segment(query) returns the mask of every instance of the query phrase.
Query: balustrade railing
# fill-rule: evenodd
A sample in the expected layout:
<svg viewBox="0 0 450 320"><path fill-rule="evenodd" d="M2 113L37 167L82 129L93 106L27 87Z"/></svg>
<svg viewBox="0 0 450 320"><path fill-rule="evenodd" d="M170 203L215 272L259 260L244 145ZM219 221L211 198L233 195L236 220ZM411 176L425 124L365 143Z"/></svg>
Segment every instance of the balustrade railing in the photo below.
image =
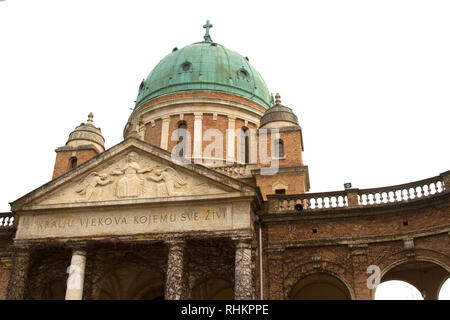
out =
<svg viewBox="0 0 450 320"><path fill-rule="evenodd" d="M12 214L13 213L7 212L9 213L0 213L0 230L11 228L13 228L14 224L14 218Z"/></svg>
<svg viewBox="0 0 450 320"><path fill-rule="evenodd" d="M358 207L386 205L397 203L402 203L419 200L425 198L447 191L450 184L450 170L435 177L409 183L385 187L365 189L349 189L340 191L316 193L310 193L290 195L268 195L269 207L269 212L279 212L328 209L336 209L350 207Z"/></svg>
<svg viewBox="0 0 450 320"><path fill-rule="evenodd" d="M378 205L392 203L405 202L430 196L442 192L446 189L442 177L438 176L436 177L430 178L410 183L386 187L366 189L359 190L358 197L359 205L365 206L372 205Z"/></svg>

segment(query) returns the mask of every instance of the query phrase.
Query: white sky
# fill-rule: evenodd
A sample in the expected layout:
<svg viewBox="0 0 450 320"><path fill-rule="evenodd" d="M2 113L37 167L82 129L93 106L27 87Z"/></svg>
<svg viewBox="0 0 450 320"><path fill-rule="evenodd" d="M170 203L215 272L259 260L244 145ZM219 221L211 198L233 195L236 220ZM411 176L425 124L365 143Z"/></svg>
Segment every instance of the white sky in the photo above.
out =
<svg viewBox="0 0 450 320"><path fill-rule="evenodd" d="M264 78L270 91L281 94L283 104L293 108L302 126L305 147L304 162L309 166L312 192L340 190L345 182L352 182L354 187L365 188L405 183L433 176L450 169L448 141L449 136L450 76L450 1L420 1L317 1L98 1L0 0L0 72L1 156L0 211L9 211L8 203L49 181L52 174L56 148L64 145L75 126L85 121L90 110L95 114L94 124L102 128L107 149L123 140L122 131L136 99L139 84L159 61L176 46L180 48L203 39L205 19L209 19L214 26L210 31L213 40L249 58L251 62Z"/></svg>

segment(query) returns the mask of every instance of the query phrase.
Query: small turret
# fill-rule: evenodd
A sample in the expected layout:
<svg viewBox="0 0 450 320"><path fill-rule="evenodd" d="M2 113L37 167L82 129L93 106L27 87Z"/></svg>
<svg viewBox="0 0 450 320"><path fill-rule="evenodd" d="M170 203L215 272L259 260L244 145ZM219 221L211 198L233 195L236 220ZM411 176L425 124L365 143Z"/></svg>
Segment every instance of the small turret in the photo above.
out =
<svg viewBox="0 0 450 320"><path fill-rule="evenodd" d="M86 123L82 123L71 132L65 146L59 148L54 151L57 153L53 175L53 179L72 169L101 153L105 151L104 143L105 141L101 132L101 129L94 126L93 123L93 115L92 112L88 114L88 119Z"/></svg>

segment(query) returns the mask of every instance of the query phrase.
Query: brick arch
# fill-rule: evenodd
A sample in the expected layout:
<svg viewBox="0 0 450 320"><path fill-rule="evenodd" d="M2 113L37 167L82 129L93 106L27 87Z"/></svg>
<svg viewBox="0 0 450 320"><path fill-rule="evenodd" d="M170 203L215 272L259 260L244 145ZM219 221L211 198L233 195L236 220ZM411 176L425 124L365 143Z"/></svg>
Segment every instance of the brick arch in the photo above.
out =
<svg viewBox="0 0 450 320"><path fill-rule="evenodd" d="M305 278L309 276L314 274L323 273L331 276L337 279L342 282L347 289L351 299L354 300L355 298L355 294L354 289L350 282L343 274L351 274L348 269L341 265L327 260L323 260L320 268L315 268L313 262L309 262L295 265L286 269L291 270L285 279L284 286L284 296L290 298L291 298L293 291L298 283ZM297 272L293 271L296 270Z"/></svg>
<svg viewBox="0 0 450 320"><path fill-rule="evenodd" d="M450 263L450 258L446 255L440 252L434 250L426 249L415 249L416 255L412 260L406 257L407 250L401 250L394 253L389 256L385 257L380 257L374 264L380 267L381 271L381 277L394 268L404 263L414 261L421 261L433 263L437 265L450 272L449 261Z"/></svg>
<svg viewBox="0 0 450 320"><path fill-rule="evenodd" d="M379 266L381 270L380 280L392 270L402 265L417 262L427 262L442 268L450 274L450 267L447 263L442 261L448 260L448 256L439 252L433 250L427 249L416 249L416 255L412 258L408 258L406 255L406 250L399 251L392 255L391 256L393 259L388 260L382 268L380 264ZM437 294L445 281L450 277L448 276L441 280L438 288ZM400 278L397 280L405 281L409 283L418 289L416 283L412 283L404 278ZM375 299L375 294L376 290L371 290L370 295L372 300Z"/></svg>

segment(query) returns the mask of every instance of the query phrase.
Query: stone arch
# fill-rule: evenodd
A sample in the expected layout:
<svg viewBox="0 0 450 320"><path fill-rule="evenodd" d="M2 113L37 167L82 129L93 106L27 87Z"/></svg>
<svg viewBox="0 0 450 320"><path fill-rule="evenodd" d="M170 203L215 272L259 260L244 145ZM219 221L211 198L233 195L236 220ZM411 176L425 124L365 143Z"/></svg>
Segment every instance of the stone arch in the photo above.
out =
<svg viewBox="0 0 450 320"><path fill-rule="evenodd" d="M335 300L351 300L355 299L353 290L345 278L335 273L318 269L317 271L312 271L305 274L301 277L289 292L288 299L295 300L299 299L316 300L326 300L330 299Z"/></svg>
<svg viewBox="0 0 450 320"><path fill-rule="evenodd" d="M380 283L391 280L398 280L406 282L417 288L424 296L425 300L432 300L437 299L440 289L445 280L450 276L450 269L448 265L433 257L427 256L417 256L413 258L400 258L394 261L382 268L380 276ZM374 288L371 292L371 298L374 299L376 290Z"/></svg>

